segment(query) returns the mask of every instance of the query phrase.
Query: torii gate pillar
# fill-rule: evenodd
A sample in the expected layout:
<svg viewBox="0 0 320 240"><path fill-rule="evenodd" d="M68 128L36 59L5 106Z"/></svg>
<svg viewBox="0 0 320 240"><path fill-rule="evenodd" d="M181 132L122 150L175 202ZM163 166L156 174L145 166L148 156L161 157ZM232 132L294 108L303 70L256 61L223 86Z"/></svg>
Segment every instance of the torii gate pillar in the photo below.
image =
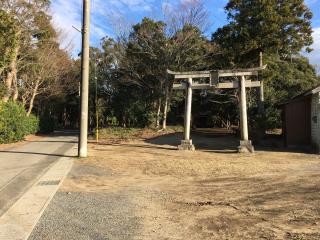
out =
<svg viewBox="0 0 320 240"><path fill-rule="evenodd" d="M181 150L195 151L195 147L192 143L192 141L190 138L191 124L192 104L192 78L189 78L187 83L186 94L185 110L184 129L184 140L181 141L181 145L178 146L178 149Z"/></svg>
<svg viewBox="0 0 320 240"><path fill-rule="evenodd" d="M245 76L241 76L240 83L240 122L241 136L240 145L238 148L239 152L245 153L246 152L254 152L254 148L251 141L249 139L248 128L247 109L246 90L246 81Z"/></svg>

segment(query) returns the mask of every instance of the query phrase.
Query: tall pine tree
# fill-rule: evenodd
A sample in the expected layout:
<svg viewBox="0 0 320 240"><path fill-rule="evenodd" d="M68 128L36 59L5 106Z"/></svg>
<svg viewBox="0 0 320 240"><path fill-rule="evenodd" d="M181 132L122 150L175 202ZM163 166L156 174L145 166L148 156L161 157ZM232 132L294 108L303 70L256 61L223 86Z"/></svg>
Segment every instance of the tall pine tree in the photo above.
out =
<svg viewBox="0 0 320 240"><path fill-rule="evenodd" d="M282 60L286 60L292 56L298 54L305 46L307 51L311 51L310 47L313 42L311 25L312 13L305 4L303 0L230 0L225 9L228 15L229 24L217 30L213 35L212 40L225 49L228 57L227 61L233 65L252 65L257 62L260 50L268 55L275 54L279 56Z"/></svg>

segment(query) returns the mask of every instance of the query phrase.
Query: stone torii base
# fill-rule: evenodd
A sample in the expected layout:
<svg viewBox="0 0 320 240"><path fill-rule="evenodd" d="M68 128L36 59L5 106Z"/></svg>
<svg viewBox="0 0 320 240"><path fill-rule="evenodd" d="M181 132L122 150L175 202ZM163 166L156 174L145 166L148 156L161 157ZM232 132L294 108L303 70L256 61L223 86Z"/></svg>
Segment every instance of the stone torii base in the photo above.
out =
<svg viewBox="0 0 320 240"><path fill-rule="evenodd" d="M254 153L254 146L252 144L251 140L245 141L240 140L240 145L238 147L238 152L241 153Z"/></svg>
<svg viewBox="0 0 320 240"><path fill-rule="evenodd" d="M195 151L195 147L192 143L192 140L182 140L180 145L178 146L178 150L189 151Z"/></svg>

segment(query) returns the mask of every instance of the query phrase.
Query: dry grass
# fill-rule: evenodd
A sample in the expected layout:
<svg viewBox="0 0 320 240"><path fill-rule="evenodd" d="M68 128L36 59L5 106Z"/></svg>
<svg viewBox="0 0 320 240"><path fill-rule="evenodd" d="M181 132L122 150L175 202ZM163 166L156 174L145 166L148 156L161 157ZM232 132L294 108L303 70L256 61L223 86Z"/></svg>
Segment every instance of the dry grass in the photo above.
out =
<svg viewBox="0 0 320 240"><path fill-rule="evenodd" d="M205 147L193 153L177 151L173 143L177 140L177 135L170 135L148 141L138 141L122 143L114 143L107 141L99 145L91 145L90 159L78 160L77 165L84 168L89 166L95 168L94 172L68 178L63 186L62 191L100 192L110 192L125 193L136 206L136 213L143 226L143 231L134 239L316 239L320 239L320 160L319 155L314 155L299 153L260 151L252 155L241 155L232 152L234 140L227 137L213 138L199 137L196 143ZM229 150L226 141L232 146ZM212 149L219 149L214 153Z"/></svg>

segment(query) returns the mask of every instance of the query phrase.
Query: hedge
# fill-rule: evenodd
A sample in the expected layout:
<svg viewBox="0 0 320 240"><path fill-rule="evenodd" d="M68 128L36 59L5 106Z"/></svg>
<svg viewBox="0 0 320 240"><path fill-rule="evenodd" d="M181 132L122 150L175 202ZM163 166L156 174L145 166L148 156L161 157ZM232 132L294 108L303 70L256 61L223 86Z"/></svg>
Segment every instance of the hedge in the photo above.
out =
<svg viewBox="0 0 320 240"><path fill-rule="evenodd" d="M7 143L11 143L16 142L22 140L26 135L33 134L37 132L39 127L39 120L35 116L31 115L28 117L24 108L21 104L10 101L11 102L0 102L0 144Z"/></svg>

